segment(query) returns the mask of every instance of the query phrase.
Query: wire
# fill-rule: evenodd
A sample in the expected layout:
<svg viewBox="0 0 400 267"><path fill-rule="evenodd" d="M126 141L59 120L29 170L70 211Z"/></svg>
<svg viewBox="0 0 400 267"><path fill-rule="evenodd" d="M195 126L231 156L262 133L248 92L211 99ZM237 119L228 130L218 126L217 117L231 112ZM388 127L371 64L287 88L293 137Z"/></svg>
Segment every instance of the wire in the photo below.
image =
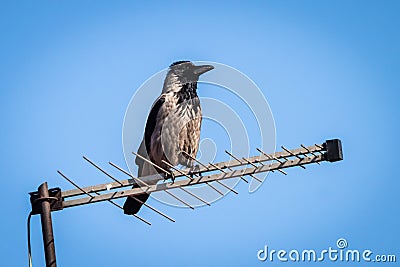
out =
<svg viewBox="0 0 400 267"><path fill-rule="evenodd" d="M27 234L28 250L28 255L29 267L32 267L32 262L31 249L30 232L30 224L32 213L32 211L31 211L28 216L27 221Z"/></svg>

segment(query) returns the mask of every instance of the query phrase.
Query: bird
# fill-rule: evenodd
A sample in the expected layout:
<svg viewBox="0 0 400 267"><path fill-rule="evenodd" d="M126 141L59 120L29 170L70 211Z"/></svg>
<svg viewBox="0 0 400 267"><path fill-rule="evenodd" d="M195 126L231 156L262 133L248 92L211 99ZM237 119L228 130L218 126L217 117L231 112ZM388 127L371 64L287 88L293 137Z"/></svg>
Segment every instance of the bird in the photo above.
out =
<svg viewBox="0 0 400 267"><path fill-rule="evenodd" d="M194 169L196 167L193 160L198 152L202 119L202 114L200 100L197 94L197 84L199 76L213 69L213 65L194 65L191 61L183 60L172 63L169 67L163 85L161 94L155 101L152 106L148 115L143 138L138 150L135 162L138 167L138 178L156 174L164 174L164 177L168 177L164 170L169 170L171 166L176 166L180 165ZM149 197L148 193L143 192L132 197L127 197L123 206L124 213L128 215L136 214L144 203ZM144 185L137 183L133 187L133 189ZM162 168L157 168L153 164L154 164ZM153 181L154 184L159 181Z"/></svg>

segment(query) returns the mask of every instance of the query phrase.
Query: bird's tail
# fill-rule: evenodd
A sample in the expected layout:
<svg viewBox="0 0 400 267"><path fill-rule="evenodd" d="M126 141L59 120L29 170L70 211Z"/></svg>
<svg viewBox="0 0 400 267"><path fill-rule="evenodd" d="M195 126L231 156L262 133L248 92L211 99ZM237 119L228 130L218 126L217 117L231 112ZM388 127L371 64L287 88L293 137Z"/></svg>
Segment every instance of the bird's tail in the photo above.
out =
<svg viewBox="0 0 400 267"><path fill-rule="evenodd" d="M124 213L128 215L132 215L138 213L144 202L149 198L150 194L143 192L143 193L136 195L132 197L127 197L127 198L123 206ZM154 168L148 163L142 160L141 162L137 161L138 165L138 178L150 175L155 174ZM143 185L139 183L135 186L132 188L136 188Z"/></svg>
<svg viewBox="0 0 400 267"><path fill-rule="evenodd" d="M134 198L128 196L123 206L124 213L128 215L132 215L138 213L141 207L145 201L149 198L150 194L144 193L143 194L135 195Z"/></svg>

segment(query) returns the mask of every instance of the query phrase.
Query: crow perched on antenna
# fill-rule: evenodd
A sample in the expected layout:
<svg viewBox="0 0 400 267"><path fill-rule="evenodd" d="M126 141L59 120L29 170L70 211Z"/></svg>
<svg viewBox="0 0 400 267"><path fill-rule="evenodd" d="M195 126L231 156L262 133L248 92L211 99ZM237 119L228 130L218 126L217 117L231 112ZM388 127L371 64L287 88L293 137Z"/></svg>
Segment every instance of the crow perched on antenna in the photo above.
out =
<svg viewBox="0 0 400 267"><path fill-rule="evenodd" d="M192 157L196 157L199 144L202 117L200 102L197 93L197 82L200 75L213 69L214 67L210 65L195 66L191 61L179 61L170 65L169 70L166 76L161 94L154 103L148 116L143 140L138 150L138 154L160 167L168 171L170 167L162 161L165 161L174 166L181 164L188 167L193 167L194 163L187 154ZM150 196L146 192L135 196L140 202L128 196L123 206L125 214L136 214L142 205ZM136 157L135 163L138 165L138 177L142 177L150 175L164 172L160 169L147 162L140 157ZM136 186L143 186L140 183Z"/></svg>

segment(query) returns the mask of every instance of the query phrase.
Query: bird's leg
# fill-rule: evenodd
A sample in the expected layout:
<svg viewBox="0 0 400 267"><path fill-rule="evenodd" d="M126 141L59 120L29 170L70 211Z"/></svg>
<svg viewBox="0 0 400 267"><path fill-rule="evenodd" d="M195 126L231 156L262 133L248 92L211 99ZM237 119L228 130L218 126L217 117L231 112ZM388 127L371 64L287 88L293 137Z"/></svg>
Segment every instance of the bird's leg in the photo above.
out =
<svg viewBox="0 0 400 267"><path fill-rule="evenodd" d="M192 164L192 166L190 168L189 174L192 179L193 179L195 174L198 174L200 178L202 176L200 170L200 166L197 164Z"/></svg>
<svg viewBox="0 0 400 267"><path fill-rule="evenodd" d="M164 181L169 180L167 179L171 179L172 183L173 184L175 180L175 175L171 172L169 173L164 173Z"/></svg>

